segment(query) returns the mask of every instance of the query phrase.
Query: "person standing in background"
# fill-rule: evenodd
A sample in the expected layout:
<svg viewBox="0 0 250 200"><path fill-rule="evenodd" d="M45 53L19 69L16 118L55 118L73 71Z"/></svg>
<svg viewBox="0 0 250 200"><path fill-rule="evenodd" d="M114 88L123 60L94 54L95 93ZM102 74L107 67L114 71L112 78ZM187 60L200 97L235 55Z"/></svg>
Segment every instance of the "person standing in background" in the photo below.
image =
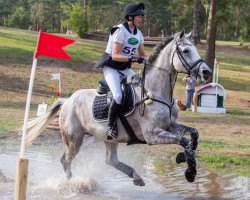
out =
<svg viewBox="0 0 250 200"><path fill-rule="evenodd" d="M186 97L186 111L189 111L190 109L191 104L192 100L195 90L194 83L195 83L195 79L190 76L191 75L187 75L183 78L182 82L185 83L186 83L186 91L185 89Z"/></svg>

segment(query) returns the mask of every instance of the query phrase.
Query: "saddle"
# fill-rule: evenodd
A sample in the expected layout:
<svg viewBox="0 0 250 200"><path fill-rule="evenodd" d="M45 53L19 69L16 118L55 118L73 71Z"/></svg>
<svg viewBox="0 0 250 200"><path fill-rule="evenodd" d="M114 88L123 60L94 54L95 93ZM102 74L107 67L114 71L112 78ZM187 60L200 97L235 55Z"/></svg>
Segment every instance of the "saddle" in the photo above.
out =
<svg viewBox="0 0 250 200"><path fill-rule="evenodd" d="M98 81L97 94L94 100L93 107L93 117L96 121L100 122L107 121L108 119L108 114L110 103L112 102L113 96L105 79L102 79ZM119 115L127 116L131 114L134 110L135 106L135 96L134 89L132 85L126 83L126 79L121 80L121 88L123 95L122 102L122 106Z"/></svg>
<svg viewBox="0 0 250 200"><path fill-rule="evenodd" d="M126 118L126 116L130 115L134 111L135 107L135 94L134 89L132 84L128 84L126 80L128 79L122 79L121 84L121 88L123 95L122 101L122 105L119 113L119 117L126 131L129 135L131 140L127 143L128 145L141 143L145 144L146 142L139 140L134 133L133 129L132 128L128 122ZM113 96L107 83L105 79L102 79L98 81L97 93L94 100L92 110L93 117L95 121L101 122L108 121L108 114L110 103L112 102Z"/></svg>

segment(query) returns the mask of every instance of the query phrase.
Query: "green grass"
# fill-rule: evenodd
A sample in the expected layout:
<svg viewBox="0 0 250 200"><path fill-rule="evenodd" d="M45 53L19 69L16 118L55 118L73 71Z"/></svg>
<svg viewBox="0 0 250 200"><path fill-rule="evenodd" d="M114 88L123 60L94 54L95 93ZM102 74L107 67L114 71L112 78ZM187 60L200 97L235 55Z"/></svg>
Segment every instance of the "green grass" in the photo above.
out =
<svg viewBox="0 0 250 200"><path fill-rule="evenodd" d="M9 118L7 119L2 119L1 117L0 122L0 137L1 135L5 136L3 135L8 135L14 133L15 133L15 129L20 128L21 124L21 121L19 120Z"/></svg>
<svg viewBox="0 0 250 200"><path fill-rule="evenodd" d="M21 61L20 63L24 63L26 64L31 63L32 58L36 47L38 36L38 32L29 31L14 29L0 27L0 56L6 59L1 59L1 63L7 63ZM70 45L63 48L68 55L72 58L72 61L60 60L67 66L73 66L77 65L79 67L85 64L91 64L95 63L105 50L105 43L101 42L86 40L81 40L76 38L68 37L77 41ZM39 57L39 62L55 62L54 58ZM65 37L65 34L57 34L57 35Z"/></svg>
<svg viewBox="0 0 250 200"><path fill-rule="evenodd" d="M228 171L235 173L239 173L245 175L250 175L249 166L250 168L250 158L242 157L232 157L225 155L202 155L198 154L199 160L203 161L207 164L206 166L210 168L218 168L225 169Z"/></svg>
<svg viewBox="0 0 250 200"><path fill-rule="evenodd" d="M206 141L200 140L199 145L199 149L215 149L219 150L217 149L221 149L226 145L228 145L224 143L219 141Z"/></svg>

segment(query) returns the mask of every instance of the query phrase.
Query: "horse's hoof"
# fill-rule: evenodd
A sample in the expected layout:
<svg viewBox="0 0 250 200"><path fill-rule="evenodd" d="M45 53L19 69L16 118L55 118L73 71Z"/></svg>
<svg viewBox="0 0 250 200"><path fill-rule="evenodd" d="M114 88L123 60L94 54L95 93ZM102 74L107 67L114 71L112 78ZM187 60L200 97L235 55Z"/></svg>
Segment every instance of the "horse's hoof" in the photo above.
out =
<svg viewBox="0 0 250 200"><path fill-rule="evenodd" d="M185 172L185 177L188 182L194 182L195 178L195 177L197 173L196 169L193 169L187 168Z"/></svg>
<svg viewBox="0 0 250 200"><path fill-rule="evenodd" d="M187 162L186 161L185 153L183 152L179 152L176 157L176 163L179 164L183 162Z"/></svg>
<svg viewBox="0 0 250 200"><path fill-rule="evenodd" d="M135 185L142 186L146 185L145 184L142 178L136 178L133 180L134 184Z"/></svg>

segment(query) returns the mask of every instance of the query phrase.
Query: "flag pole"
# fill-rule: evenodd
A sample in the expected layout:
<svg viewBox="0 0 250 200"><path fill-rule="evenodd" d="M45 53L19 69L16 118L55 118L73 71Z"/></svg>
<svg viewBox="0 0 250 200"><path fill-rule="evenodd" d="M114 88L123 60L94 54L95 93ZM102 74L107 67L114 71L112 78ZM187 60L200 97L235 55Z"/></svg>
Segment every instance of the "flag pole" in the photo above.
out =
<svg viewBox="0 0 250 200"><path fill-rule="evenodd" d="M59 97L61 97L61 76L59 72Z"/></svg>
<svg viewBox="0 0 250 200"><path fill-rule="evenodd" d="M15 200L25 200L26 198L26 190L28 174L28 166L29 160L24 158L25 144L27 128L27 124L29 116L31 98L33 86L35 75L37 63L37 60L39 55L38 51L41 38L42 34L42 31L40 31L39 34L36 51L34 53L33 61L30 79L28 92L26 104L25 114L24 119L23 130L21 147L20 158L18 158L17 163L16 175L15 188Z"/></svg>
<svg viewBox="0 0 250 200"><path fill-rule="evenodd" d="M30 105L32 92L33 86L35 75L37 63L37 59L35 57L33 60L31 75L29 84L28 97L27 95L26 107L24 121L23 130L22 139L21 150L20 157L22 158L24 157L25 145L25 141L27 129L27 124L29 116Z"/></svg>
<svg viewBox="0 0 250 200"><path fill-rule="evenodd" d="M29 160L24 158L25 144L26 135L27 129L27 124L29 115L31 98L34 80L37 63L37 59L35 57L33 60L31 75L30 79L28 92L26 104L25 114L24 121L22 138L21 149L20 158L18 158L17 163L16 177L15 188L15 200L25 200L26 198L26 191L27 181L28 175L27 177L28 171L28 164Z"/></svg>

